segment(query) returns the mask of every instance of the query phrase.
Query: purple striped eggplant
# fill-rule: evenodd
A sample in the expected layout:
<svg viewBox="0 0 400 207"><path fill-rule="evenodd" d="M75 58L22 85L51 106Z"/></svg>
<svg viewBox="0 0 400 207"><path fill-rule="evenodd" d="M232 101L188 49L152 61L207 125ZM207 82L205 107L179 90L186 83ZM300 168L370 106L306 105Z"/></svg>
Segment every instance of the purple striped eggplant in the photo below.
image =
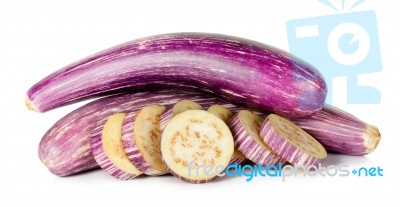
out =
<svg viewBox="0 0 400 207"><path fill-rule="evenodd" d="M143 173L134 165L130 161L126 153L122 144L122 130L124 119L126 115L125 113L117 113L110 116L104 125L100 125L93 130L90 141L91 150L94 157L96 161L103 170L104 171L114 177L123 180L129 180L135 178Z"/></svg>
<svg viewBox="0 0 400 207"><path fill-rule="evenodd" d="M90 149L90 137L92 130L106 121L111 115L121 112L127 112L139 110L145 106L153 104L159 104L168 107L183 99L190 99L209 106L215 104L220 104L234 108L231 104L227 104L215 98L192 92L166 91L154 92L148 92L111 96L96 100L85 105L73 111L61 119L52 126L43 137L39 145L39 158L48 169L54 174L60 176L65 176L93 169L99 167L94 159Z"/></svg>
<svg viewBox="0 0 400 207"><path fill-rule="evenodd" d="M270 147L263 142L259 134L259 129L262 123L262 118L246 110L242 110L233 116L229 123L229 126L232 132L234 138L235 148L245 155L248 159L255 163L259 163L263 166L267 166L272 164L276 165L280 162L283 163L285 162L279 155L272 151Z"/></svg>
<svg viewBox="0 0 400 207"><path fill-rule="evenodd" d="M26 104L29 109L40 112L44 112L64 105L96 96L123 91L165 89L175 88L200 91L214 95L231 103L262 112L271 112L289 117L305 117L320 111L323 106L327 91L325 83L321 75L313 67L283 51L261 43L232 36L202 33L178 33L153 36L128 42L103 51L71 64L53 73L32 86L27 93Z"/></svg>
<svg viewBox="0 0 400 207"><path fill-rule="evenodd" d="M165 107L160 105L149 105L137 112L129 113L125 118L123 129L122 142L129 159L139 170L145 174L155 176L169 173L165 167L161 157L160 146L161 133L159 123L161 114L165 111Z"/></svg>
<svg viewBox="0 0 400 207"><path fill-rule="evenodd" d="M368 124L354 116L344 111L329 105L325 105L322 111L310 117L303 119L292 119L292 121L314 137L316 139L330 152L338 153L348 155L364 155L373 152L377 147L381 138L381 135L377 127Z"/></svg>
<svg viewBox="0 0 400 207"><path fill-rule="evenodd" d="M316 140L310 135L299 127L288 120L279 116L274 114L269 114L262 124L260 128L260 135L264 142L277 154L284 159L290 163L294 165L302 165L304 166L317 165L323 161L327 157L327 153L324 147Z"/></svg>
<svg viewBox="0 0 400 207"><path fill-rule="evenodd" d="M202 110L188 110L175 115L167 124L162 134L161 143L161 153L165 164L170 172L175 176L182 180L192 183L202 183L210 181L216 178L228 166L234 151L234 144L232 135L227 125L221 119L206 111Z"/></svg>

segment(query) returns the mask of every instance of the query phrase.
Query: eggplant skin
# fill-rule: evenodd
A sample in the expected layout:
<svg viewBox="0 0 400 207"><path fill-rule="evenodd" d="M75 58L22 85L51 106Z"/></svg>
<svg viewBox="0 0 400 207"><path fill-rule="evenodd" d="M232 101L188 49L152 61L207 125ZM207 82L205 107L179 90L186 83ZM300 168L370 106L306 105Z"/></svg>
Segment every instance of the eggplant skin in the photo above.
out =
<svg viewBox="0 0 400 207"><path fill-rule="evenodd" d="M175 33L147 37L122 44L100 52L64 67L43 79L29 89L26 99L26 104L29 109L39 112L43 112L78 101L121 90L142 91L146 90L175 89L196 90L211 94L237 105L262 112L269 112L288 117L305 117L320 111L324 104L327 91L325 82L320 73L308 64L279 49L254 41L226 35L203 33Z"/></svg>
<svg viewBox="0 0 400 207"><path fill-rule="evenodd" d="M292 122L296 124L311 135L321 143L329 152L347 155L357 156L371 154L377 147L381 139L381 135L379 129L375 126L369 124L346 112L336 107L326 104L321 111L309 117L300 119L291 119Z"/></svg>
<svg viewBox="0 0 400 207"><path fill-rule="evenodd" d="M99 99L89 103L71 112L62 118L51 127L43 137L39 144L39 157L43 164L48 168L50 172L58 176L66 176L90 170L99 167L91 153L90 144L90 136L93 130L98 126L104 124L107 119L112 115L116 113L136 111L148 105L158 104L170 107L177 102L183 99L189 99L195 101L205 107L215 104L220 104L229 108L235 112L235 106L222 101L216 98L199 93L174 91L155 91L151 92L146 92L127 94L120 94Z"/></svg>

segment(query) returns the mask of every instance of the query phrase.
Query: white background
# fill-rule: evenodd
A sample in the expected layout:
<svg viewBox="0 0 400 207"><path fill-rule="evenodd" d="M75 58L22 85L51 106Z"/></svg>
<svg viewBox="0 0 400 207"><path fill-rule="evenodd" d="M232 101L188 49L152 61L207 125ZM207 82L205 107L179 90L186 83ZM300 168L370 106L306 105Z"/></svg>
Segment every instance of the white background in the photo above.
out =
<svg viewBox="0 0 400 207"><path fill-rule="evenodd" d="M348 164L354 167L361 166L372 167L381 166L384 170L383 177L313 178L290 178L284 183L275 178L257 178L247 184L243 178L224 178L212 183L199 185L186 184L171 176L141 178L125 182L115 179L100 171L64 178L56 177L49 172L37 157L37 147L42 136L54 122L73 109L81 105L81 103L59 109L43 114L34 113L26 109L24 103L25 94L31 85L55 70L71 62L111 46L137 38L160 33L191 31L222 33L244 37L267 43L287 50L286 20L339 13L321 4L316 0L287 0L217 1L213 0L183 1L148 0L144 1L84 1L80 0L58 1L32 1L2 0L0 4L0 164L0 206L114 206L125 204L130 206L171 204L196 206L237 205L248 206L252 205L267 206L272 204L310 206L328 206L351 205L378 206L388 202L395 203L395 196L399 196L400 158L399 154L400 138L398 133L400 112L399 107L399 81L400 69L398 49L400 45L399 1L367 1L352 11L375 10L377 14L383 65L383 72L371 75L362 81L378 88L382 95L381 105L344 105L343 93L344 87L338 87L335 96L339 99L338 105L370 123L378 126L383 136L379 147L375 152L365 157L331 156L325 164Z"/></svg>

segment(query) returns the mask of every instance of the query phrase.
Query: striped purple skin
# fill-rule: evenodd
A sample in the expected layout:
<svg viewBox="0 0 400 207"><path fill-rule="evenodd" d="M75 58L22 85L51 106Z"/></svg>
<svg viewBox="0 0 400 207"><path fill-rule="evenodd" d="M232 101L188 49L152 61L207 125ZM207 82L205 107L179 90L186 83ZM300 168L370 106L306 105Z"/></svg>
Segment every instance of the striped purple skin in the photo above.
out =
<svg viewBox="0 0 400 207"><path fill-rule="evenodd" d="M133 126L136 118L136 112L132 112L127 114L124 121L122 131L122 141L125 151L126 152L129 159L139 170L147 175L154 176L166 174L167 173L161 172L159 171L154 168L148 163L146 161L142 155L141 154L137 146L135 141L134 130Z"/></svg>
<svg viewBox="0 0 400 207"><path fill-rule="evenodd" d="M235 114L231 120L230 119L229 128L231 129L235 142L235 148L241 152L250 160L255 163L260 163L262 166L275 165L279 163L284 163L286 162L276 154L266 149L260 145L253 139L242 125L239 118L238 114Z"/></svg>
<svg viewBox="0 0 400 207"><path fill-rule="evenodd" d="M94 158L99 165L102 169L105 172L116 178L117 178L121 180L130 180L142 174L132 174L124 171L120 169L110 161L110 160L107 156L104 150L102 142L102 133L103 127L104 126L100 125L93 130L90 141L91 150L94 157Z"/></svg>
<svg viewBox="0 0 400 207"><path fill-rule="evenodd" d="M66 66L43 79L29 89L27 93L27 105L30 109L41 112L47 111L67 104L107 93L112 93L119 90L147 90L176 88L183 89L192 89L215 95L231 103L262 112L272 112L287 117L305 117L320 111L324 103L327 91L325 82L319 72L308 64L276 48L257 42L232 36L203 33L176 33L153 36L128 42L103 51Z"/></svg>
<svg viewBox="0 0 400 207"><path fill-rule="evenodd" d="M173 117L173 107L171 107L165 111L160 117L160 131L163 131L165 128L167 124Z"/></svg>
<svg viewBox="0 0 400 207"><path fill-rule="evenodd" d="M296 165L308 166L313 165L315 166L323 162L325 158L320 158L314 157L302 151L290 143L284 138L280 136L278 132L273 128L267 116L260 128L260 135L265 143L280 156L291 164Z"/></svg>
<svg viewBox="0 0 400 207"><path fill-rule="evenodd" d="M330 152L348 155L363 155L368 154L374 151L378 145L381 137L379 130L374 126L368 124L350 114L330 105L325 105L322 111L310 117L302 119L291 119L291 121L299 126L315 138Z"/></svg>
<svg viewBox="0 0 400 207"><path fill-rule="evenodd" d="M199 102L210 102L210 105L214 104L231 105L212 97L203 94L191 92L169 91L155 91L151 92L146 92L111 96L96 100L85 105L73 111L62 118L53 125L46 133L40 142L38 151L39 157L43 164L48 168L50 172L58 176L65 176L93 169L99 167L94 159L90 149L90 136L93 129L100 123L104 123L113 113L136 111L148 105L155 104L163 105L169 107L183 99L190 99Z"/></svg>

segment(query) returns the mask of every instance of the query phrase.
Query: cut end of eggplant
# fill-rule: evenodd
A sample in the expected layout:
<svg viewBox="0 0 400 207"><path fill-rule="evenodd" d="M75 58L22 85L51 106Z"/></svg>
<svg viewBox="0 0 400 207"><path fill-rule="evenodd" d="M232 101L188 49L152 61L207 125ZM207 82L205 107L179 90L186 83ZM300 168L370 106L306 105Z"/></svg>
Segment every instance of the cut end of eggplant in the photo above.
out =
<svg viewBox="0 0 400 207"><path fill-rule="evenodd" d="M363 135L363 137L365 141L366 150L366 154L372 153L377 147L380 141L381 137L381 136L380 132L378 128L372 125L368 125L366 130Z"/></svg>
<svg viewBox="0 0 400 207"><path fill-rule="evenodd" d="M220 105L216 104L215 104L211 106L206 110L209 112L215 115L221 119L226 123L228 123L231 118L232 118L233 114L231 111L224 107Z"/></svg>
<svg viewBox="0 0 400 207"><path fill-rule="evenodd" d="M308 166L317 164L321 162L327 157L327 153L325 149L319 142L306 132L296 125L288 120L277 115L271 113L267 118L261 126L260 133L263 138L264 142L274 151L278 154L283 158L292 164L296 164Z"/></svg>
<svg viewBox="0 0 400 207"><path fill-rule="evenodd" d="M174 116L182 112L189 110L203 110L203 107L197 103L193 101L185 99L180 101L175 104L172 110L173 116Z"/></svg>
<svg viewBox="0 0 400 207"><path fill-rule="evenodd" d="M165 106L155 105L151 105L145 107L139 111L134 123L134 137L136 145L140 153L140 156L144 158L143 162L150 164L151 170L152 168L156 176L157 175L168 173L168 170L166 169L162 160L160 149L161 135L160 127L159 126L160 116L165 110ZM150 175L154 175L151 172Z"/></svg>
<svg viewBox="0 0 400 207"><path fill-rule="evenodd" d="M39 112L40 112L34 104L29 98L27 95L25 98L25 103L27 108L32 111Z"/></svg>
<svg viewBox="0 0 400 207"><path fill-rule="evenodd" d="M256 115L251 112L246 110L243 110L238 113L238 117L242 126L253 140L257 142L257 143L265 148L270 151L272 151L269 147L269 146L265 144L259 134L259 130L260 126L262 123L263 119L259 116Z"/></svg>
<svg viewBox="0 0 400 207"><path fill-rule="evenodd" d="M162 135L161 146L162 157L170 172L177 177L185 181L192 183L201 183L209 181L213 179L228 166L234 150L233 137L227 125L220 119L211 113L201 110L190 110L181 113L173 117L164 130ZM210 168L210 173L206 173L206 168Z"/></svg>
<svg viewBox="0 0 400 207"><path fill-rule="evenodd" d="M274 153L268 145L264 143L259 133L260 126L262 123L262 118L249 111L245 110L242 110L231 118L229 125L232 131L234 137L235 143L235 147L241 152L250 160L255 163L259 163L264 166L267 166L273 164L277 164L280 162L285 162L275 153Z"/></svg>
<svg viewBox="0 0 400 207"><path fill-rule="evenodd" d="M129 160L123 148L121 139L122 133L122 127L123 121L126 115L126 114L122 113L118 113L110 117L104 126L102 133L102 139L103 149L106 155L110 160L113 163L120 169L133 174L137 174L141 173Z"/></svg>
<svg viewBox="0 0 400 207"><path fill-rule="evenodd" d="M124 113L118 113L111 116L102 127L100 126L94 130L91 139L91 147L93 155L96 161L104 171L116 178L123 180L127 180L132 179L142 174L142 172L133 165L129 159L124 149L122 142L122 127L126 114Z"/></svg>

